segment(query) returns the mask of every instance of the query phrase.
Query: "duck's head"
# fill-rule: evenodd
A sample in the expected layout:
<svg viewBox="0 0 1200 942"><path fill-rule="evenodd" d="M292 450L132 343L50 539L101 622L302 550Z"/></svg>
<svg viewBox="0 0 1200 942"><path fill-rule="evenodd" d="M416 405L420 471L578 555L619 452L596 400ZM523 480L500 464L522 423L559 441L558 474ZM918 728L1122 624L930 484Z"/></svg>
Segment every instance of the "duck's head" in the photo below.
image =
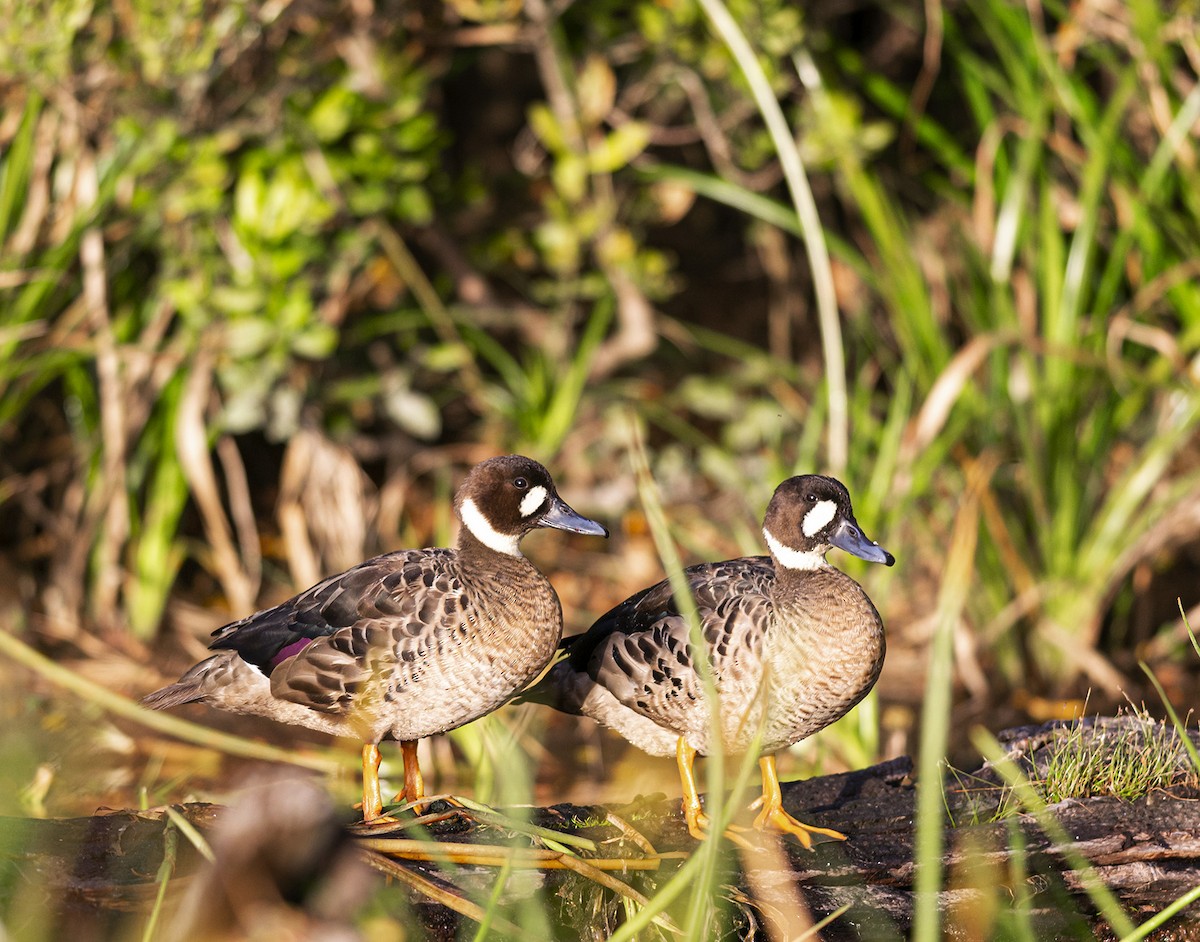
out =
<svg viewBox="0 0 1200 942"><path fill-rule="evenodd" d="M811 570L824 566L824 556L834 546L863 559L891 566L895 561L891 554L865 536L854 517L849 494L844 485L834 478L821 475L801 475L786 480L777 488L768 506L764 520L764 537L776 563L788 569Z"/></svg>
<svg viewBox="0 0 1200 942"><path fill-rule="evenodd" d="M480 543L497 552L519 557L519 543L523 536L535 528L546 527L593 535L609 536L604 526L577 513L558 496L553 480L544 466L529 458L517 454L485 460L472 469L456 493L455 509L464 527Z"/></svg>

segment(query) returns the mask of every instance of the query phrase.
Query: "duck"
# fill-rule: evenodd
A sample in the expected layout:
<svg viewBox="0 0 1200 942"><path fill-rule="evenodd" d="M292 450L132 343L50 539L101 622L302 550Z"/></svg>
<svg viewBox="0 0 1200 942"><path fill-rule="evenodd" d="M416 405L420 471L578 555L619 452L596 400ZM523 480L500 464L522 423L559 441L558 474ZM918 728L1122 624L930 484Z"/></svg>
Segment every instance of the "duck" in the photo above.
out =
<svg viewBox="0 0 1200 942"><path fill-rule="evenodd" d="M699 798L694 771L694 760L718 748L728 755L742 755L757 746L763 787L754 826L793 835L808 849L814 834L845 841L841 832L804 823L783 810L775 753L808 737L842 717L870 691L881 673L886 647L883 621L861 585L825 560L834 547L871 562L894 565L895 557L865 536L854 515L848 489L836 478L808 473L789 478L776 488L764 515L762 534L770 554L694 565L683 571L695 602L720 709L715 740L711 706L685 618L668 579L642 590L603 614L586 632L562 640L559 661L519 699L590 717L653 756L675 756L683 793L683 813L691 835L703 839L710 825Z"/></svg>
<svg viewBox="0 0 1200 942"><path fill-rule="evenodd" d="M160 710L198 701L228 712L261 716L285 723L362 741L363 820L381 819L383 805L379 776L381 741L399 741L404 763L404 801L418 802L425 796L416 745L426 737L456 729L497 709L540 674L554 655L563 630L562 604L549 580L520 551L521 540L534 529L547 528L608 537L605 526L576 512L559 496L550 473L539 462L517 454L491 458L473 466L456 492L453 508L461 525L453 548L393 550L326 579L282 603L216 629L209 647L217 653L190 668L178 681L144 697L144 705Z"/></svg>

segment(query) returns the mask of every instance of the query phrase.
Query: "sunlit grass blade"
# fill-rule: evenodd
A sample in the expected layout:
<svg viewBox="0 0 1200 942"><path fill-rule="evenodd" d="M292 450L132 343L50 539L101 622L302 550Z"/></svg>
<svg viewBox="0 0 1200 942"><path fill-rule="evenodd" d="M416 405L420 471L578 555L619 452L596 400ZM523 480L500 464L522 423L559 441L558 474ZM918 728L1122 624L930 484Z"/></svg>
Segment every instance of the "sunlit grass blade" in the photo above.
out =
<svg viewBox="0 0 1200 942"><path fill-rule="evenodd" d="M586 386L593 357L603 340L612 319L613 305L611 298L604 297L595 304L565 369L559 371L549 402L541 417L537 446L540 454L547 455L555 453L563 442L576 418Z"/></svg>
<svg viewBox="0 0 1200 942"><path fill-rule="evenodd" d="M682 853L668 853L650 857L614 858L594 857L582 858L573 853L543 848L391 837L375 837L358 835L355 840L357 844L365 849L413 860L445 861L480 866L501 866L506 864L525 867L551 869L574 869L580 860L598 870L658 870L662 861L682 857Z"/></svg>
<svg viewBox="0 0 1200 942"><path fill-rule="evenodd" d="M915 862L913 939L917 942L932 942L940 937L939 891L942 885L942 858L944 822L943 763L950 730L953 686L953 635L966 602L972 582L979 521L979 491L986 483L991 467L982 462L972 462L967 473L967 496L958 510L937 605L934 637L927 673L927 684L921 722L922 731L917 772L917 799L914 847Z"/></svg>
<svg viewBox="0 0 1200 942"><path fill-rule="evenodd" d="M1104 572L1127 543L1131 531L1143 529L1154 517L1144 503L1164 479L1179 450L1191 441L1200 418L1200 395L1180 395L1166 411L1156 435L1148 444L1136 462L1132 463L1114 484L1094 516L1084 539L1077 549L1079 575Z"/></svg>
<svg viewBox="0 0 1200 942"><path fill-rule="evenodd" d="M803 942L803 940L813 938L819 938L821 931L831 925L852 909L852 904L848 903L836 909L820 920L815 923L796 940L796 942Z"/></svg>
<svg viewBox="0 0 1200 942"><path fill-rule="evenodd" d="M42 97L35 92L30 92L25 103L20 126L9 143L0 165L0 256L16 219L17 208L24 200L29 180L33 148L34 134L42 108Z"/></svg>
<svg viewBox="0 0 1200 942"><path fill-rule="evenodd" d="M876 275L872 281L889 313L891 323L906 362L928 381L950 357L950 345L933 312L928 289L900 208L876 175L870 172L852 147L844 147L838 155L837 164L839 174L871 235ZM836 135L839 119L829 92L811 54L805 48L794 53L793 60L798 75L812 99L814 111L831 136Z"/></svg>
<svg viewBox="0 0 1200 942"><path fill-rule="evenodd" d="M1200 886L1196 886L1147 919L1134 929L1121 937L1120 942L1136 942L1147 937L1156 930L1164 926L1177 915L1200 899Z"/></svg>
<svg viewBox="0 0 1200 942"><path fill-rule="evenodd" d="M647 904L624 922L610 937L609 942L628 942L637 938L639 934L654 923L656 916L663 913L684 893L690 889L699 878L705 865L703 854L695 853L690 856L673 876L658 888ZM695 938L689 933L686 938Z"/></svg>
<svg viewBox="0 0 1200 942"><path fill-rule="evenodd" d="M803 229L795 209L791 206L716 175L672 164L647 162L636 168L639 175L650 182L667 181L682 184L697 194L802 239ZM873 282L876 273L857 248L837 232L826 232L825 236L831 255L852 268L864 281ZM736 338L724 333L716 333L717 348L733 353L741 347L748 356L762 356L762 348L749 344L744 344ZM714 335L698 325L690 325L698 332Z"/></svg>
<svg viewBox="0 0 1200 942"><path fill-rule="evenodd" d="M1190 624L1187 613L1184 609L1181 599L1177 599L1177 603L1185 629L1194 650L1198 657L1200 657L1200 641L1197 637Z"/></svg>
<svg viewBox="0 0 1200 942"><path fill-rule="evenodd" d="M1179 717L1157 677L1146 663L1139 661L1139 666L1146 675L1155 689L1196 771L1200 774L1200 754L1190 735L1186 725Z"/></svg>
<svg viewBox="0 0 1200 942"><path fill-rule="evenodd" d="M216 859L209 843L190 821L171 806L166 806L165 810L168 818L180 832L186 837L188 841L209 864L214 863Z"/></svg>
<svg viewBox="0 0 1200 942"><path fill-rule="evenodd" d="M525 834L543 841L559 843L593 852L597 850L595 842L585 837L541 827L511 816L502 814L492 808L464 797L457 797L454 799L471 811L472 818L480 823L503 829Z"/></svg>
<svg viewBox="0 0 1200 942"><path fill-rule="evenodd" d="M713 829L707 840L702 843L695 856L701 862L693 889L685 925L688 939L694 938L703 932L713 905L713 896L722 829L727 818L724 808L725 758L721 744L723 739L720 715L720 703L697 608L665 515L657 488L651 476L639 424L632 418L630 423L631 453L639 491L649 528L672 588L676 604L689 625L689 639L693 653L692 661L698 668L705 696L709 705L709 738L716 746L706 758L705 777L709 815Z"/></svg>
<svg viewBox="0 0 1200 942"><path fill-rule="evenodd" d="M163 858L156 876L158 887L153 904L142 935L142 942L151 942L156 936L159 920L161 916L169 883L175 869L177 853L178 835L173 822L164 829L163 838L164 843Z"/></svg>
<svg viewBox="0 0 1200 942"><path fill-rule="evenodd" d="M856 81L864 94L895 120L910 120L909 91L866 63L859 50L848 46L841 46L834 53L838 66ZM974 179L975 165L954 135L928 114L922 114L911 125L916 142L927 147L941 163L947 174L956 177L969 188Z"/></svg>
<svg viewBox="0 0 1200 942"><path fill-rule="evenodd" d="M474 937L475 942L486 942L489 936L493 920L498 916L504 891L509 877L512 872L512 858L507 858L497 874L492 890L488 897Z"/></svg>
<svg viewBox="0 0 1200 942"><path fill-rule="evenodd" d="M752 48L734 17L722 0L700 0L700 4L716 32L729 50L749 84L754 101L765 122L783 171L802 230L811 268L821 335L828 403L828 465L835 475L843 473L847 463L849 440L845 356L840 318L824 230L796 141L767 78Z"/></svg>
<svg viewBox="0 0 1200 942"><path fill-rule="evenodd" d="M1031 916L1032 904L1027 853L1027 840L1017 821L1009 819L1007 826L1008 845L1010 852L1008 868L1014 895L1012 910L1015 933L1019 939L1033 940L1037 938Z"/></svg>
<svg viewBox="0 0 1200 942"><path fill-rule="evenodd" d="M397 880L417 893L478 923L482 924L486 918L499 931L513 938L530 940L540 938L534 934L529 933L496 913L487 916L484 909L475 903L446 889L400 863L376 852L366 851L363 857L371 867Z"/></svg>
<svg viewBox="0 0 1200 942"><path fill-rule="evenodd" d="M220 750L231 755L299 766L325 773L332 773L350 764L330 750L300 752L283 749L207 728L173 716L148 709L51 661L8 632L0 630L0 654L32 670L44 679L92 703L113 714L136 722L148 728L200 745Z"/></svg>

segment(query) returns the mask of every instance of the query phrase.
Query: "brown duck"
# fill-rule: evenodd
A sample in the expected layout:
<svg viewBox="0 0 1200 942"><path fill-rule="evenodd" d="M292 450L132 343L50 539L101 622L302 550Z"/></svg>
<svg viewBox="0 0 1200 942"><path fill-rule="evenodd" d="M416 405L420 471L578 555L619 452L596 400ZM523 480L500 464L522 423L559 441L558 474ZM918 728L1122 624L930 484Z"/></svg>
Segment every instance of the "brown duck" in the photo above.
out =
<svg viewBox="0 0 1200 942"><path fill-rule="evenodd" d="M743 754L758 740L763 788L756 825L794 834L808 848L811 832L845 840L841 832L802 823L783 810L774 753L811 735L843 716L869 692L879 675L885 654L884 626L875 607L858 583L826 562L825 555L834 546L867 560L892 565L895 558L864 536L853 515L849 494L839 480L808 474L781 483L766 510L762 532L771 554L693 566L684 570L697 607L720 705L721 747L729 754ZM635 594L600 618L586 633L566 639L559 645L566 657L521 699L545 703L563 711L590 716L652 755L676 755L684 794L683 806L690 833L699 838L708 829L693 775L694 758L713 750L710 708L689 638L689 629L667 580Z"/></svg>
<svg viewBox="0 0 1200 942"><path fill-rule="evenodd" d="M396 551L379 556L320 583L285 602L218 629L210 646L218 653L188 670L178 682L148 695L143 702L157 710L196 701L235 713L252 714L337 735L358 737L363 743L363 817L368 821L382 814L378 744L387 738L401 742L405 773L404 799L414 802L425 794L415 749L418 739L457 728L495 710L538 675L552 657L562 633L562 608L550 581L519 552L520 539L539 526L607 537L605 527L574 512L558 495L548 470L528 457L508 456L486 460L472 469L456 494L454 508L462 524L455 547Z"/></svg>

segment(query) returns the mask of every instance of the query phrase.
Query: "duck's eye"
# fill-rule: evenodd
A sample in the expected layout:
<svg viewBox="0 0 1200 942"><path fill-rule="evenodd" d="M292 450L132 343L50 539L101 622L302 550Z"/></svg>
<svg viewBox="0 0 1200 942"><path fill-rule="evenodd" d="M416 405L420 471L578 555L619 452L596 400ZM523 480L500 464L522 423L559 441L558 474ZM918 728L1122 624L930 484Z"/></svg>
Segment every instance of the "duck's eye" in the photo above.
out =
<svg viewBox="0 0 1200 942"><path fill-rule="evenodd" d="M521 490L524 490L528 488L528 481L523 477L519 477L514 479L513 483L515 487Z"/></svg>
<svg viewBox="0 0 1200 942"><path fill-rule="evenodd" d="M805 498L811 503L816 503L818 499L816 494L810 493Z"/></svg>

